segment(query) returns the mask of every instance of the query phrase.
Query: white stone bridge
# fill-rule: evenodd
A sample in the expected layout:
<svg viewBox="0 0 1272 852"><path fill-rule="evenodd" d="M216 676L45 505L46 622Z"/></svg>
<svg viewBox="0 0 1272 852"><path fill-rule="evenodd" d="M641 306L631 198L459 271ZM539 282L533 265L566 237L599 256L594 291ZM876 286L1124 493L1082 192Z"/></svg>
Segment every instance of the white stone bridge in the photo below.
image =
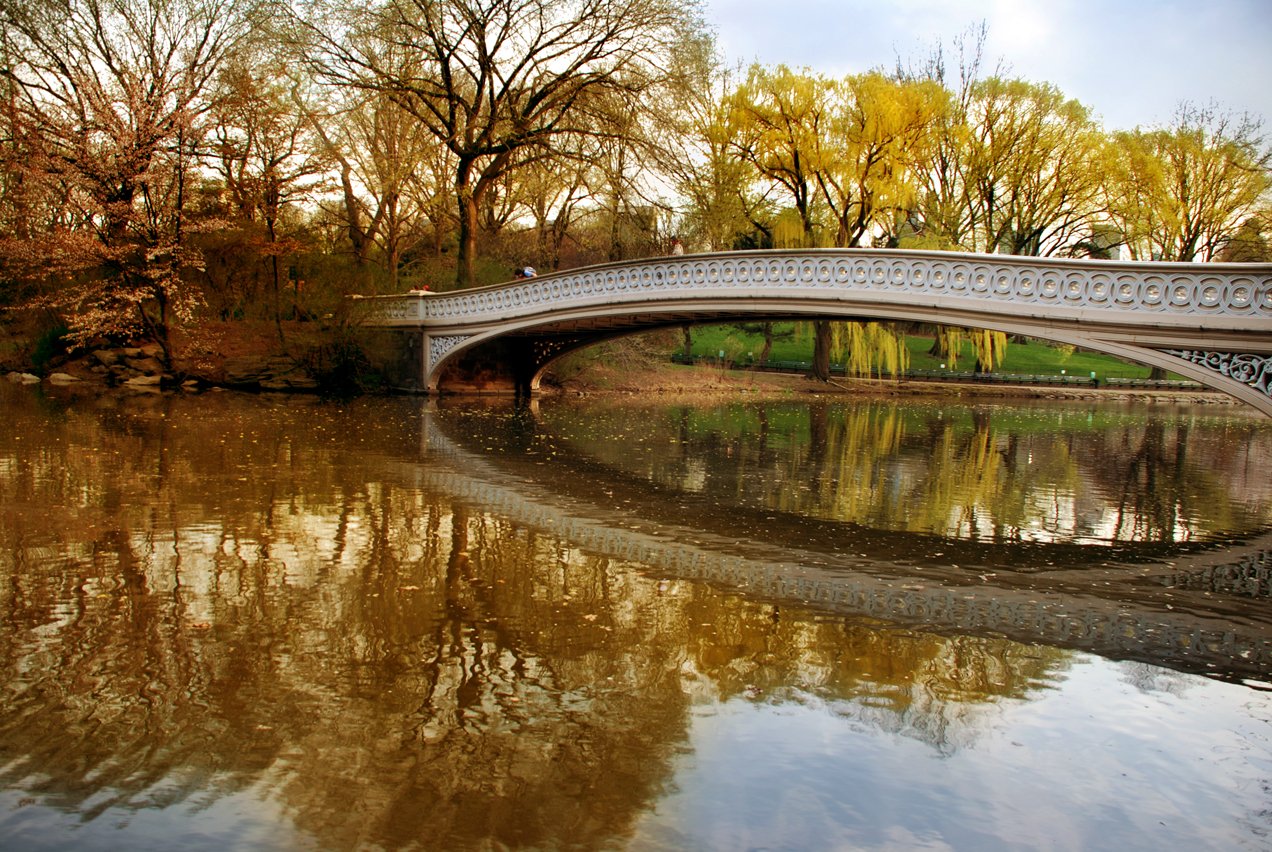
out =
<svg viewBox="0 0 1272 852"><path fill-rule="evenodd" d="M1272 264L1198 264L1060 259L901 250L828 249L793 251L750 251L654 258L593 266L501 285L436 294L406 294L363 299L367 323L394 331L393 382L401 388L430 393L533 393L546 366L562 354L605 339L646 330L691 324L770 320L899 320L998 330L1081 347L1176 372L1239 399L1272 417Z"/></svg>

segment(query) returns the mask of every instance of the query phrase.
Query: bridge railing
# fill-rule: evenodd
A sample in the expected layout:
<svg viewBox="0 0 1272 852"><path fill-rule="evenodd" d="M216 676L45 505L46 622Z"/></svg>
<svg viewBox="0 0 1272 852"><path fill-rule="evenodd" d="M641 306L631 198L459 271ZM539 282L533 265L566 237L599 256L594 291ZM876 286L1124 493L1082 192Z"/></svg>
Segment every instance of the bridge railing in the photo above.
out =
<svg viewBox="0 0 1272 852"><path fill-rule="evenodd" d="M1244 325L1250 319L1272 323L1272 264L1128 262L880 249L820 249L795 251L751 251L652 258L591 266L499 285L435 294L406 294L375 299L380 321L389 324L415 322L445 326L502 320L560 309L645 301L763 296L844 300L885 304L899 300L951 305L977 305L979 310L1043 317L1092 318L1098 315L1136 315L1155 324L1207 323Z"/></svg>

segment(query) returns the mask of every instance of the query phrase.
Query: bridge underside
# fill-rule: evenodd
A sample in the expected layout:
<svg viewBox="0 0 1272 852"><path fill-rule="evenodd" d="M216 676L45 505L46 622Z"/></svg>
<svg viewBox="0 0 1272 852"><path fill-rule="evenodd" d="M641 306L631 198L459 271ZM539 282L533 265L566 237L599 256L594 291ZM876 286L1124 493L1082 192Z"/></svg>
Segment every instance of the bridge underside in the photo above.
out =
<svg viewBox="0 0 1272 852"><path fill-rule="evenodd" d="M912 321L973 328L987 328L1075 346L1175 372L1233 396L1272 417L1272 342L1267 336L1236 332L1211 340L1206 351L1194 351L1178 333L1128 325L1124 330L1103 326L1096 334L1073 322L1004 319L931 307L870 305L859 311L840 303L768 305L746 302L690 309L683 305L632 306L626 313L559 315L550 320L486 329L465 328L461 335L442 329L398 329L396 366L391 372L391 381L401 389L434 394L495 394L528 396L538 391L545 368L562 355L602 341L642 331L722 323L827 319L837 321Z"/></svg>

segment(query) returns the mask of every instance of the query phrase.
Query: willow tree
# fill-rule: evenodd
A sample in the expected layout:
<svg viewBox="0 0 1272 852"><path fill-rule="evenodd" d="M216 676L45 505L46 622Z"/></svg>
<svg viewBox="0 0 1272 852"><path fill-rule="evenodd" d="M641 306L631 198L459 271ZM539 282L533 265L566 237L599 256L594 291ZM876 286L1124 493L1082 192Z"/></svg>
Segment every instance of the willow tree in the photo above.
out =
<svg viewBox="0 0 1272 852"><path fill-rule="evenodd" d="M1158 259L1182 261L1211 260L1238 235L1241 225L1258 211L1272 182L1272 152L1266 148L1257 122L1246 116L1234 116L1185 105L1177 112L1173 128L1118 133L1114 139L1114 165L1108 183L1110 217L1123 231L1129 251L1134 259Z"/></svg>
<svg viewBox="0 0 1272 852"><path fill-rule="evenodd" d="M733 249L738 236L756 226L755 172L734 146L734 126L730 123L731 99L735 87L734 72L722 64L711 38L704 36L686 42L676 56L685 85L666 109L660 109L652 130L660 140L655 149L660 171L668 177L678 194L685 202L684 226L681 231L686 243L713 251Z"/></svg>
<svg viewBox="0 0 1272 852"><path fill-rule="evenodd" d="M804 246L811 247L817 244L817 202L816 165L821 135L829 118L831 86L826 79L807 71L794 71L783 65L772 68L756 65L750 69L746 80L729 98L728 126L735 152L763 179L779 187L789 196L802 228Z"/></svg>
<svg viewBox="0 0 1272 852"><path fill-rule="evenodd" d="M898 81L873 71L833 82L831 108L823 132L818 138L814 171L820 193L836 224L836 245L858 247L865 236L882 231L914 204L919 188L919 176L934 149L936 123L946 106L947 92L933 81ZM836 325L824 322L817 324L813 363L828 375L830 357L842 356L848 369L861 374L904 372L909 362L901 331L892 323L853 323Z"/></svg>
<svg viewBox="0 0 1272 852"><path fill-rule="evenodd" d="M816 178L816 165L822 137L829 117L833 86L827 79L807 71L794 71L783 65L772 68L755 65L750 68L746 81L727 99L727 126L734 148L744 162L749 163L759 177L789 196L799 227L799 238L791 242L803 247L813 247L818 243L816 209L819 202ZM831 325L828 320L814 321L815 339L812 375L823 381L828 380L830 373ZM782 230L783 221L774 221L774 231Z"/></svg>
<svg viewBox="0 0 1272 852"><path fill-rule="evenodd" d="M901 82L873 71L831 83L833 99L816 146L813 168L818 189L837 226L836 245L854 247L884 220L891 220L914 205L920 184L920 174L929 161L936 142L937 121L944 112L948 95L942 87L931 81Z"/></svg>
<svg viewBox="0 0 1272 852"><path fill-rule="evenodd" d="M247 0L0 0L0 31L14 123L20 127L31 157L21 165L31 176L56 187L62 207L74 210L49 233L31 235L24 243L28 253L58 253L58 248L73 244L80 269L49 304L65 314L74 340L86 341L98 335L135 336L148 333L170 358L169 330L174 317L188 316L197 298L182 278L183 268L198 261L183 238L185 194L213 78L227 55L247 31Z"/></svg>
<svg viewBox="0 0 1272 852"><path fill-rule="evenodd" d="M1089 236L1103 208L1105 175L1102 165L1103 135L1083 104L1067 98L1054 86L995 77L974 83L967 112L965 138L960 167L970 209L972 249L1022 255L1045 256L1066 253L1077 241Z"/></svg>
<svg viewBox="0 0 1272 852"><path fill-rule="evenodd" d="M936 326L933 335L933 344L928 354L943 359L950 369L956 369L965 344L970 344L977 373L990 372L1001 363L1006 354L1008 337L1004 332L986 329L976 329L951 326Z"/></svg>
<svg viewBox="0 0 1272 852"><path fill-rule="evenodd" d="M938 45L929 57L916 68L903 67L898 63L896 78L903 81L935 83L948 93L944 109L935 117L932 145L925 164L918 172L920 188L913 205L895 224L892 236L901 247L944 250L972 248L975 244L971 196L965 169L969 135L968 121L974 87L980 77L986 31L984 24L955 38L953 45L954 69L950 68L943 47Z"/></svg>
<svg viewBox="0 0 1272 852"><path fill-rule="evenodd" d="M459 237L457 284L473 285L481 203L507 173L553 151L557 140L573 135L594 136L605 131L600 111L617 101L632 104L667 75L669 52L684 32L698 26L694 6L662 0L390 0L368 6L311 1L300 5L294 34L316 75L329 83L387 94L453 155Z"/></svg>

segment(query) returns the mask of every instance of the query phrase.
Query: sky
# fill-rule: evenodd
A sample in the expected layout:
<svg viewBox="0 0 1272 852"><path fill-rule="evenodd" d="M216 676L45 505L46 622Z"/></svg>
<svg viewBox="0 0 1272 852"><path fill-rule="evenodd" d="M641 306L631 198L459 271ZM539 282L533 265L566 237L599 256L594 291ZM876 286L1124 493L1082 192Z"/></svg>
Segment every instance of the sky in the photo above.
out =
<svg viewBox="0 0 1272 852"><path fill-rule="evenodd" d="M705 0L706 21L716 32L720 50L728 63L784 64L836 76L895 66L897 58L918 63L942 43L949 58L955 38L983 21L988 29L983 65L987 74L1000 64L1008 76L1055 84L1064 94L1085 104L1108 131L1169 124L1180 103L1215 104L1224 112L1248 113L1264 122L1263 132L1272 136L1272 0L903 0Z"/></svg>

